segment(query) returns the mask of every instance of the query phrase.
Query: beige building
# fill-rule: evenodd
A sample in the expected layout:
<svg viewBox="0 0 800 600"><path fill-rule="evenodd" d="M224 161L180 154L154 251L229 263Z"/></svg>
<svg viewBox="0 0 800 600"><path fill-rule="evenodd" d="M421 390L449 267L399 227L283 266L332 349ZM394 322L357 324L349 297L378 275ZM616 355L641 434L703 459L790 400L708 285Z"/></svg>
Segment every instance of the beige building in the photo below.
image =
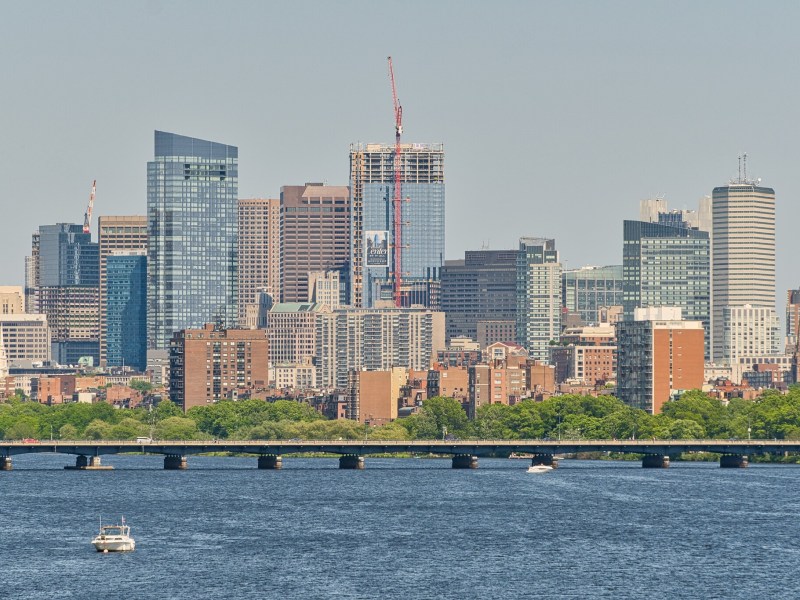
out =
<svg viewBox="0 0 800 600"><path fill-rule="evenodd" d="M51 360L51 337L46 315L40 314L0 314L0 344L10 366L21 361L30 362L47 362Z"/></svg>
<svg viewBox="0 0 800 600"><path fill-rule="evenodd" d="M316 381L316 368L313 364L311 356L302 359L299 363L277 364L271 368L270 381L276 389L283 390L311 390L317 388Z"/></svg>
<svg viewBox="0 0 800 600"><path fill-rule="evenodd" d="M248 307L258 304L258 293L264 291L276 301L280 300L280 200L267 198L239 199L238 209L238 315L240 326L248 319Z"/></svg>
<svg viewBox="0 0 800 600"><path fill-rule="evenodd" d="M408 368L396 367L387 370L379 371L351 371L349 375L348 388L348 403L346 417L373 426L383 425L397 419L401 390L408 382Z"/></svg>
<svg viewBox="0 0 800 600"><path fill-rule="evenodd" d="M714 188L712 195L712 342L712 359L717 360L724 357L725 334L724 310L728 307L748 306L776 309L775 280L776 275L775 254L775 193L772 188L762 187L756 182L747 180L746 171L744 176L726 186Z"/></svg>
<svg viewBox="0 0 800 600"><path fill-rule="evenodd" d="M754 307L748 304L741 306L725 306L722 311L723 349L722 357L724 361L734 365L740 357L747 356L778 355L781 351L781 340L779 319L774 309L770 307Z"/></svg>
<svg viewBox="0 0 800 600"><path fill-rule="evenodd" d="M270 357L274 365L283 364L300 364L308 357L313 357L316 353L317 322L320 316L330 312L327 306L317 303L277 303L269 311L267 328L270 347Z"/></svg>
<svg viewBox="0 0 800 600"><path fill-rule="evenodd" d="M315 271L309 273L308 278L309 284L309 294L308 301L322 303L333 309L339 308L341 304L341 280L339 271Z"/></svg>
<svg viewBox="0 0 800 600"><path fill-rule="evenodd" d="M0 315L19 314L25 312L25 302L23 286L0 286Z"/></svg>
<svg viewBox="0 0 800 600"><path fill-rule="evenodd" d="M105 302L107 290L107 262L108 256L117 251L146 250L148 245L147 222L147 217L138 215L128 216L107 216L101 215L98 219L98 233L100 270L99 303L100 326L99 330L100 348L100 359L101 365L105 365L107 348L105 338L106 324L106 311Z"/></svg>
<svg viewBox="0 0 800 600"><path fill-rule="evenodd" d="M342 387L348 386L349 372L353 370L384 371L397 366L417 370L428 370L436 359L437 353L445 348L445 313L422 309L375 308L371 309L340 309L321 316L318 322L315 354L319 385Z"/></svg>

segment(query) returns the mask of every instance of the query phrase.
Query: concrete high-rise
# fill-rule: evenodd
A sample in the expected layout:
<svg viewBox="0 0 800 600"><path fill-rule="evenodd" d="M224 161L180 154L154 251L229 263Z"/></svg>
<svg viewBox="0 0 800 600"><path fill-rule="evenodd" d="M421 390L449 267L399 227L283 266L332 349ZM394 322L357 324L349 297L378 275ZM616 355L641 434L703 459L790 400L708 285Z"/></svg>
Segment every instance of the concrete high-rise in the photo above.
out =
<svg viewBox="0 0 800 600"><path fill-rule="evenodd" d="M350 183L352 248L351 255L351 304L356 307L372 307L382 300L392 300L392 275L395 232L392 205L394 194L394 145L372 144L353 144L350 149ZM445 201L444 152L442 144L403 144L401 152L401 184L402 207L401 280L403 284L403 304L431 304L427 282L437 279L444 259L445 237Z"/></svg>
<svg viewBox="0 0 800 600"><path fill-rule="evenodd" d="M555 248L555 239L527 238L520 238L517 262L517 343L526 348L530 357L543 362L549 361L549 345L558 341L561 333L562 289L562 266L559 260L559 255Z"/></svg>
<svg viewBox="0 0 800 600"><path fill-rule="evenodd" d="M710 359L710 346L708 340L711 331L710 274L710 240L707 232L682 226L672 226L656 223L625 220L623 228L623 317L627 320L632 320L635 309L664 306L680 307L685 320L702 322L706 333L706 346L705 357Z"/></svg>
<svg viewBox="0 0 800 600"><path fill-rule="evenodd" d="M280 200L276 198L238 199L238 320L240 328L247 321L248 307L258 304L260 292L267 292L275 302L280 300Z"/></svg>
<svg viewBox="0 0 800 600"><path fill-rule="evenodd" d="M754 307L766 307L775 310L776 297L775 244L775 194L774 189L760 186L759 182L747 180L746 175L725 186L714 188L712 195L712 301L713 311L712 320L713 342L712 352L714 360L724 358L724 312L726 307L750 305Z"/></svg>
<svg viewBox="0 0 800 600"><path fill-rule="evenodd" d="M441 287L440 296L441 310L446 313L446 338L448 342L456 337L467 337L477 341L481 323L492 322L507 322L512 330L516 323L517 301L516 294L518 250L481 250L479 251L466 251L464 259L446 261L441 270ZM512 335L503 341L512 341L516 337Z"/></svg>
<svg viewBox="0 0 800 600"><path fill-rule="evenodd" d="M156 131L154 160L147 164L148 222L148 348L167 349L174 332L202 326L209 321L231 326L237 321L238 181L238 148L220 143Z"/></svg>
<svg viewBox="0 0 800 600"><path fill-rule="evenodd" d="M308 183L303 186L282 186L280 197L280 260L281 302L307 302L309 295L309 272L339 270L346 277L349 273L350 247L350 204L349 189L345 186L331 186L318 183Z"/></svg>
<svg viewBox="0 0 800 600"><path fill-rule="evenodd" d="M118 251L132 251L147 250L147 216L109 216L101 215L98 219L99 269L100 333L100 364L104 365L107 357L106 323L107 269L107 260L109 255ZM144 315L145 323L135 325L146 328L146 311Z"/></svg>

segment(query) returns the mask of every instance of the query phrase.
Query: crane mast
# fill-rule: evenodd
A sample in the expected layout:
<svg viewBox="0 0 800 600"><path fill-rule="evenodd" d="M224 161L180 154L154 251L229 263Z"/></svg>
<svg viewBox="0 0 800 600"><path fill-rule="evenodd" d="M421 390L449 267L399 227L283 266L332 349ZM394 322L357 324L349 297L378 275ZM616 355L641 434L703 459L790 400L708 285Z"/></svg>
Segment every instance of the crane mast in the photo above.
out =
<svg viewBox="0 0 800 600"><path fill-rule="evenodd" d="M91 221L96 189L96 180L94 180L91 189L90 197L87 209L85 213L84 225L83 226L83 233L90 233Z"/></svg>
<svg viewBox="0 0 800 600"><path fill-rule="evenodd" d="M401 146L402 124L402 107L398 100L391 56L387 57L392 91L395 120L394 184L393 207L393 279L393 293L395 307L402 307L402 294L401 290L402 278L402 206L401 183Z"/></svg>

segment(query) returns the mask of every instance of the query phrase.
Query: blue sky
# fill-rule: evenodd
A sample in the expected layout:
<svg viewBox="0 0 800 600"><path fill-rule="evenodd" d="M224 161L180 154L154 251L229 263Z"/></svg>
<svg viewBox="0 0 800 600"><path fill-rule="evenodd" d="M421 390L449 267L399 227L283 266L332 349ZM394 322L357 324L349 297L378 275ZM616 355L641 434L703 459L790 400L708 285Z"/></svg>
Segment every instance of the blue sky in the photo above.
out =
<svg viewBox="0 0 800 600"><path fill-rule="evenodd" d="M240 151L240 197L277 196L280 186L316 181L347 185L350 142L392 142L393 116L385 56L392 54L404 117L404 140L411 142L444 142L446 154L447 258L459 258L465 249L515 247L520 235L553 237L568 267L621 263L622 219L637 218L639 199L664 193L672 208L693 208L698 199L736 174L738 154L748 152L749 172L776 190L778 201L778 297L781 311L786 288L800 285L795 257L800 249L797 169L800 37L795 32L800 6L797 2L538 2L534 1L272 2L19 2L6 4L0 26L0 136L0 230L3 242L0 284L21 284L32 232L42 223L82 221L92 179L98 179L95 214L146 214L146 162L152 158L155 128L236 145Z"/></svg>

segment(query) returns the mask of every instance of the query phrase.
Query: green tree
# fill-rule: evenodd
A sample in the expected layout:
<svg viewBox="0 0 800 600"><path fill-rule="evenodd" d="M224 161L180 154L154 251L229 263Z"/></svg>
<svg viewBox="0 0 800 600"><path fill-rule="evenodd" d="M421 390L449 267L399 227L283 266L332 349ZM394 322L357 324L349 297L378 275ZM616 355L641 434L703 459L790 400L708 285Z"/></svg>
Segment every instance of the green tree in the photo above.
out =
<svg viewBox="0 0 800 600"><path fill-rule="evenodd" d="M195 421L189 418L184 417L173 416L157 423L155 431L157 439L162 440L190 440L199 439L202 437Z"/></svg>
<svg viewBox="0 0 800 600"><path fill-rule="evenodd" d="M30 438L35 438L37 429L37 424L34 419L27 417L23 417L19 419L8 428L5 433L5 439L10 440L20 440Z"/></svg>
<svg viewBox="0 0 800 600"><path fill-rule="evenodd" d="M99 419L96 419L88 424L84 430L83 436L87 439L96 440L111 439L112 425Z"/></svg>
<svg viewBox="0 0 800 600"><path fill-rule="evenodd" d="M62 440L74 440L78 439L79 435L77 428L73 425L69 423L62 425L58 430L59 434L59 438Z"/></svg>

